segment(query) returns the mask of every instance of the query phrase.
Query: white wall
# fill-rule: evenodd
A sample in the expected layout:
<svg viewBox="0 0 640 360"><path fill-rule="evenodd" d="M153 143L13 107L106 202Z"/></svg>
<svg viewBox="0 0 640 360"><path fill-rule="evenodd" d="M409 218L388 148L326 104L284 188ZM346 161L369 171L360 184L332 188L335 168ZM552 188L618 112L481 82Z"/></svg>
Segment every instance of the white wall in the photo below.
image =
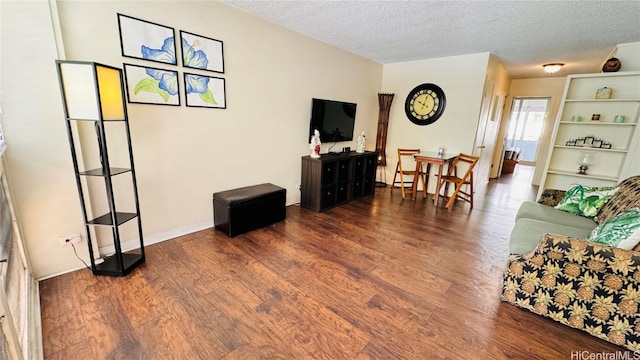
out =
<svg viewBox="0 0 640 360"><path fill-rule="evenodd" d="M381 91L395 94L390 113L387 149L387 183L391 183L397 160L397 148L419 148L425 151L436 151L440 147L444 147L446 152L453 153L465 152L471 153L475 136L487 69L490 53L475 54L384 65L384 70ZM423 83L433 83L441 87L445 93L447 103L442 117L433 124L425 126L418 126L409 121L404 110L406 97L411 89ZM435 189L435 179L429 180L429 193Z"/></svg>
<svg viewBox="0 0 640 360"><path fill-rule="evenodd" d="M227 109L186 108L178 107L128 104L141 207L141 215L145 239L155 241L212 225L211 194L217 191L269 181L286 188L288 205L299 201L300 157L308 153L308 126L312 96L358 103L355 133L365 132L370 140L367 148L373 150L378 110L377 97L382 79L383 66L216 2L148 1L113 2L109 1L57 1L66 59L94 61L120 67L122 62L141 64L146 62L121 56L116 12L221 40L224 44ZM84 232L69 152L54 64L56 43L46 1L2 3L2 104L6 113L3 122L9 147L7 168L20 221L37 277L44 277L78 268L79 263L70 249L58 247L57 237L70 233ZM184 69L153 63L154 68ZM81 255L86 259L86 243L81 243ZM355 141L338 145L355 147ZM107 245L111 239L101 240L101 246Z"/></svg>
<svg viewBox="0 0 640 360"><path fill-rule="evenodd" d="M621 63L621 67L620 71L640 71L640 42L635 42L633 43L625 43L617 45L616 51L614 56L619 59Z"/></svg>
<svg viewBox="0 0 640 360"><path fill-rule="evenodd" d="M56 53L48 4L44 1L14 2L2 2L1 40L2 52L1 82L2 106L5 113L2 119L2 124L8 146L6 154L6 171L19 225L27 247L36 277L76 267L78 263L70 248L61 248L57 242L59 236L81 231L83 226L63 117L54 64ZM84 252L84 245L80 250Z"/></svg>

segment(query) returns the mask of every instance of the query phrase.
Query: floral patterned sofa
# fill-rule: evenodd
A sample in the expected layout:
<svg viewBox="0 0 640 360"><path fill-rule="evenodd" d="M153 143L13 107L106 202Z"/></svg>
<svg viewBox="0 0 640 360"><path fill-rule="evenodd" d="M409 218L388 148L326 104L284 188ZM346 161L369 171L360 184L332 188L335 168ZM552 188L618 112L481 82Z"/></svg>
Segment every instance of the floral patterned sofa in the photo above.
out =
<svg viewBox="0 0 640 360"><path fill-rule="evenodd" d="M640 351L640 316L638 312L640 300L640 254L638 246L631 251L557 234L543 234L535 249L527 253L510 255L503 277L501 300L536 313L634 351ZM640 175L622 181L617 191L598 213L598 223L603 222L628 209L640 207ZM538 203L553 206L565 195L563 191L545 191Z"/></svg>

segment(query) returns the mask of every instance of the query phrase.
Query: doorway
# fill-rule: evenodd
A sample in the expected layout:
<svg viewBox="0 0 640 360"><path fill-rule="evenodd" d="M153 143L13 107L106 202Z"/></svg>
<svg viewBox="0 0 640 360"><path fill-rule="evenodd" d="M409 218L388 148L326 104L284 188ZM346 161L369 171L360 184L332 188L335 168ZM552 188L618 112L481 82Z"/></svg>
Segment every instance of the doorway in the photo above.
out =
<svg viewBox="0 0 640 360"><path fill-rule="evenodd" d="M472 155L480 157L474 172L474 189L479 190L488 183L492 166L492 159L496 142L499 122L490 121L490 113L492 105L492 101L494 90L494 83L488 77L485 81L482 100Z"/></svg>
<svg viewBox="0 0 640 360"><path fill-rule="evenodd" d="M539 141L542 134L547 117L551 98L529 97L514 97L512 103L507 129L505 144L505 149L514 151L519 154L519 164L535 166L538 153Z"/></svg>

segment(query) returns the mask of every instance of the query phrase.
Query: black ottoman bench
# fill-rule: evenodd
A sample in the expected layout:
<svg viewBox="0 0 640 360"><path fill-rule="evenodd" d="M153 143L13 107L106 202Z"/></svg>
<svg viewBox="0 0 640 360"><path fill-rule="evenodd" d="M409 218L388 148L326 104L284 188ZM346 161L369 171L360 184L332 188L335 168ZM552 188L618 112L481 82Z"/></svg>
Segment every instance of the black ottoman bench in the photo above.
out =
<svg viewBox="0 0 640 360"><path fill-rule="evenodd" d="M213 197L214 227L219 230L225 232L230 238L240 234L284 220L286 216L285 202L286 198L286 189L277 186L269 183L256 185L214 193Z"/></svg>

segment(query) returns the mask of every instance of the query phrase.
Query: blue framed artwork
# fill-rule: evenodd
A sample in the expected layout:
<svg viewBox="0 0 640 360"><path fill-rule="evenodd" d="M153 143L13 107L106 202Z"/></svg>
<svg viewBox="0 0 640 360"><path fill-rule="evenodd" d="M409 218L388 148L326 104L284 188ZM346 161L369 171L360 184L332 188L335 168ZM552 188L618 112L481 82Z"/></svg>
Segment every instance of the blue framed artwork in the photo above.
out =
<svg viewBox="0 0 640 360"><path fill-rule="evenodd" d="M186 106L194 107L220 108L225 109L226 107L225 78L221 78L203 75L184 73L184 81Z"/></svg>
<svg viewBox="0 0 640 360"><path fill-rule="evenodd" d="M124 68L127 97L129 103L164 105L180 106L180 101L178 81L178 72L176 71L155 68L123 63Z"/></svg>
<svg viewBox="0 0 640 360"><path fill-rule="evenodd" d="M175 32L173 28L117 13L121 45L122 56L174 65L177 65L175 38Z"/></svg>
<svg viewBox="0 0 640 360"><path fill-rule="evenodd" d="M224 73L223 42L218 40L180 30L180 37L181 41L183 66L185 67L210 71L220 73Z"/></svg>

